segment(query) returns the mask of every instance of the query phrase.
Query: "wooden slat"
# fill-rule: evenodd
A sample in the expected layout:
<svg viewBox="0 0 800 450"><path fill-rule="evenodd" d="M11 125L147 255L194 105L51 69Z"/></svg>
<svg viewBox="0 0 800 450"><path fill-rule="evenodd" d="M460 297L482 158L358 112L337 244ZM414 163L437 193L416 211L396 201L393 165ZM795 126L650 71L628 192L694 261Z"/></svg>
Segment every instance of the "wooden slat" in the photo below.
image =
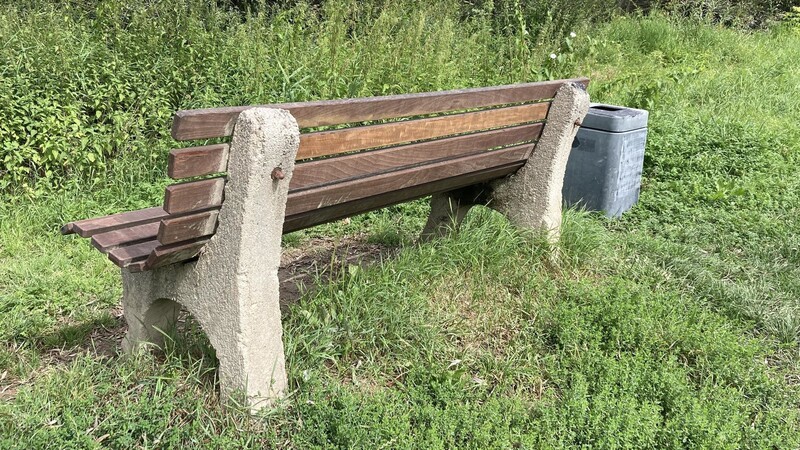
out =
<svg viewBox="0 0 800 450"><path fill-rule="evenodd" d="M283 232L287 233L307 228L332 221L403 202L419 198L436 193L460 188L500 178L515 172L524 165L526 161L519 161L514 163L482 170L462 176L444 179L407 188L368 197L362 199L325 208L308 211L285 217Z"/></svg>
<svg viewBox="0 0 800 450"><path fill-rule="evenodd" d="M168 176L174 179L186 178L207 175L226 171L229 152L229 144L217 144L213 145L175 149L170 151L168 162Z"/></svg>
<svg viewBox="0 0 800 450"><path fill-rule="evenodd" d="M119 247L135 244L144 241L153 239L157 235L159 228L159 222L152 222L145 224L121 229L98 234L92 236L91 241L93 246L103 253L106 253Z"/></svg>
<svg viewBox="0 0 800 450"><path fill-rule="evenodd" d="M218 213L216 209L195 214L174 218L163 219L158 230L158 241L163 245L167 245L189 240L213 234L216 228Z"/></svg>
<svg viewBox="0 0 800 450"><path fill-rule="evenodd" d="M304 128L439 113L451 111L490 107L507 104L529 102L553 97L557 91L564 83L571 82L587 85L589 81L586 77L574 79L457 90L363 98L250 106L215 108L178 111L173 120L172 137L177 140L191 140L230 136L239 113L253 107L278 108L288 110L296 119L300 127Z"/></svg>
<svg viewBox="0 0 800 450"><path fill-rule="evenodd" d="M170 214L180 214L220 206L222 202L225 181L222 177L177 184L166 187L164 210Z"/></svg>
<svg viewBox="0 0 800 450"><path fill-rule="evenodd" d="M191 259L198 255L210 239L205 238L195 240L186 242L182 242L171 245L163 246L159 246L151 252L141 270L148 270Z"/></svg>
<svg viewBox="0 0 800 450"><path fill-rule="evenodd" d="M76 233L82 237L87 238L97 234L152 222L156 222L167 215L163 208L159 207L155 207L96 218L87 219L66 224L61 229L61 234L67 234Z"/></svg>
<svg viewBox="0 0 800 450"><path fill-rule="evenodd" d="M546 119L550 102L525 105L422 119L397 122L385 124L304 134L300 138L300 145L297 156L297 160L324 156L427 139L500 127Z"/></svg>
<svg viewBox="0 0 800 450"><path fill-rule="evenodd" d="M286 214L288 216L352 201L443 179L464 175L497 166L502 166L523 161L533 144L526 144L435 163L382 174L376 176L357 179L332 185L289 194L287 199Z"/></svg>
<svg viewBox="0 0 800 450"><path fill-rule="evenodd" d="M128 246L120 247L110 251L108 254L109 259L121 268L124 268L130 264L139 261L145 260L155 248L161 244L155 239L151 240Z"/></svg>
<svg viewBox="0 0 800 450"><path fill-rule="evenodd" d="M404 168L412 165L469 154L497 147L505 146L526 141L534 141L539 138L543 127L542 123L531 124L407 145L400 146L368 152L363 152L327 159L315 160L295 165L289 190L295 191L327 184Z"/></svg>

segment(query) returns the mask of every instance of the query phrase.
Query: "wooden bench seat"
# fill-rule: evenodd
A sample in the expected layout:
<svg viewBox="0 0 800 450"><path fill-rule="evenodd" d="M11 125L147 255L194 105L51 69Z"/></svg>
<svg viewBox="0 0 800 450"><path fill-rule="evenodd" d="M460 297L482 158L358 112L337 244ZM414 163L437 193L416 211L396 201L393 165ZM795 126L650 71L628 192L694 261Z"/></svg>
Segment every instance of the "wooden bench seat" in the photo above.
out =
<svg viewBox="0 0 800 450"><path fill-rule="evenodd" d="M425 236L440 234L463 218L470 206L483 203L501 211L520 227L543 228L556 234L560 224L561 186L572 139L589 106L585 78L493 87L367 98L179 111L173 120L172 135L176 141L214 140L218 143L175 149L169 153L167 175L178 182L167 187L161 206L67 223L60 231L91 239L92 245L122 269L124 313L129 326L124 345L127 351L142 342L161 342L161 330L173 324L181 304L197 318L217 351L224 394L244 388L254 406L281 393L286 385L278 297L277 270L280 257L280 235L425 196L433 196Z"/></svg>

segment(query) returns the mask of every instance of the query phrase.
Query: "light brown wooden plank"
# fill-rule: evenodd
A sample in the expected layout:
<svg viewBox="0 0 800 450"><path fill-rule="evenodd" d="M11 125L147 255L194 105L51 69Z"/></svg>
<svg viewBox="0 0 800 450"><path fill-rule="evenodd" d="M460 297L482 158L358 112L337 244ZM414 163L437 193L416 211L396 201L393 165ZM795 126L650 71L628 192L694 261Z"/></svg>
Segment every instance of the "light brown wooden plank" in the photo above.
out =
<svg viewBox="0 0 800 450"><path fill-rule="evenodd" d="M173 218L163 219L158 230L158 240L163 245L167 245L189 240L213 234L216 228L218 213L216 209L195 214Z"/></svg>
<svg viewBox="0 0 800 450"><path fill-rule="evenodd" d="M164 206L164 210L171 215L176 214L181 214L210 208L220 206L222 202L225 182L224 178L219 177L210 179L171 185L166 188Z"/></svg>
<svg viewBox="0 0 800 450"><path fill-rule="evenodd" d="M526 144L435 163L353 180L289 194L287 199L286 214L288 216L352 201L443 179L456 177L498 166L503 166L523 161L533 144Z"/></svg>
<svg viewBox="0 0 800 450"><path fill-rule="evenodd" d="M229 152L229 144L218 144L213 145L175 149L170 151L168 161L168 176L174 179L178 179L185 178L208 175L226 171Z"/></svg>
<svg viewBox="0 0 800 450"><path fill-rule="evenodd" d="M377 195L325 208L312 210L285 217L283 232L287 233L299 230L384 207L434 194L477 184L500 178L515 172L524 165L526 161L519 161L514 163L473 172L466 175L443 179Z"/></svg>
<svg viewBox="0 0 800 450"><path fill-rule="evenodd" d="M586 77L574 79L457 90L351 99L261 105L257 107L278 108L288 110L295 118L301 128L305 128L430 114L534 101L553 97L558 89L566 82L575 82L586 86L589 81ZM230 136L239 113L254 106L229 107L178 111L173 119L172 137L177 140L191 140Z"/></svg>
<svg viewBox="0 0 800 450"><path fill-rule="evenodd" d="M106 253L119 247L135 244L147 240L151 240L157 235L159 227L159 222L153 222L145 224L97 234L91 237L91 241L93 246L103 253Z"/></svg>
<svg viewBox="0 0 800 450"><path fill-rule="evenodd" d="M195 240L164 246L160 246L153 250L147 259L145 264L141 269L148 270L191 259L198 255L209 241L208 237Z"/></svg>
<svg viewBox="0 0 800 450"><path fill-rule="evenodd" d="M425 142L388 148L369 152L363 152L331 158L309 161L295 166L290 185L290 190L294 191L389 171L402 169L407 166L484 151L491 148L505 146L527 141L534 141L538 139L543 127L542 123L531 124Z"/></svg>
<svg viewBox="0 0 800 450"><path fill-rule="evenodd" d="M145 260L154 249L161 244L155 239L128 246L125 246L117 248L108 252L109 259L121 268L125 268L130 264L139 261Z"/></svg>
<svg viewBox="0 0 800 450"><path fill-rule="evenodd" d="M65 225L61 229L61 234L67 234L76 233L80 236L86 238L91 237L96 234L117 230L123 228L159 221L162 218L168 216L162 207L154 207L145 209L127 212L101 217L71 222Z"/></svg>
<svg viewBox="0 0 800 450"><path fill-rule="evenodd" d="M332 155L371 148L379 147L495 128L546 119L550 102L518 106L413 120L377 125L305 134L301 135L297 160Z"/></svg>

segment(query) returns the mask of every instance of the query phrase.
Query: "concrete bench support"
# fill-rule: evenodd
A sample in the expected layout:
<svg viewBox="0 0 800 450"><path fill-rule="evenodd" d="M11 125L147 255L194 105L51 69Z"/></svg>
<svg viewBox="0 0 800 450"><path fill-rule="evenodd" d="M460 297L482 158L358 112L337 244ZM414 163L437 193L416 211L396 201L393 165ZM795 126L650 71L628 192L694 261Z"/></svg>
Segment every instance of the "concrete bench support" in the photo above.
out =
<svg viewBox="0 0 800 450"><path fill-rule="evenodd" d="M286 110L254 108L239 114L231 144L224 204L220 211L217 230L197 261L171 265L136 274L122 268L124 314L130 329L122 346L128 352L145 342L163 344L163 332L174 325L180 304L184 306L200 323L216 351L220 366L220 382L223 396L235 391L245 391L252 408L256 411L285 390L287 385L280 313L278 272L281 238L287 195L299 142L299 128L294 118Z"/></svg>
<svg viewBox="0 0 800 450"><path fill-rule="evenodd" d="M541 229L547 232L551 241L558 240L561 221L563 180L573 140L589 107L589 97L582 85L568 83L559 89L551 105L547 118L547 124L535 149L524 166L515 173L505 178L494 181L481 192L468 188L434 195L431 200L431 212L422 235L422 239L443 235L461 223L471 206L482 203L502 213L518 227L528 229Z"/></svg>

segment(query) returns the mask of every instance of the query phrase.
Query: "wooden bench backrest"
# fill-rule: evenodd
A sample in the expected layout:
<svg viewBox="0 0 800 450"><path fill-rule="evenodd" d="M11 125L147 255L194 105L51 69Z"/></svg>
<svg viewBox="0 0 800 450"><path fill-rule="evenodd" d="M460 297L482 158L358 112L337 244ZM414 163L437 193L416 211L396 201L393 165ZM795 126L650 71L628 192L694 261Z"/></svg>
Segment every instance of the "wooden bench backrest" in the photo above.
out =
<svg viewBox="0 0 800 450"><path fill-rule="evenodd" d="M587 78L484 88L355 99L264 105L287 110L294 116L302 132L287 203L284 232L289 232L412 199L498 178L514 172L525 163L542 131L552 97L563 84L569 82L588 83ZM167 174L174 179L213 177L170 185L166 189L163 211L135 212L141 215L141 225L121 231L124 237L107 233L92 242L118 265L136 270L145 270L194 257L214 232L219 209L223 201L229 144L224 143L171 150ZM231 136L238 114L249 107L228 107L177 112L173 121L172 136L179 141L225 138ZM315 128L342 125L348 127L323 131L307 130ZM129 239L141 236L142 242L131 245ZM125 247L111 248L123 240L129 240ZM375 125L362 122L389 121Z"/></svg>

